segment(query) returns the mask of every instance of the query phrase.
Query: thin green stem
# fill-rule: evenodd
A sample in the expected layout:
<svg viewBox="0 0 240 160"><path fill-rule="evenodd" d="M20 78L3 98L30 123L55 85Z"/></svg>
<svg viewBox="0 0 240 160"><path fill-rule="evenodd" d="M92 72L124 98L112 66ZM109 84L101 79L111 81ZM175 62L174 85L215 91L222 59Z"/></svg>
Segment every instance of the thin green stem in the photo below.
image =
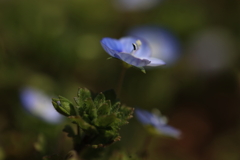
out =
<svg viewBox="0 0 240 160"><path fill-rule="evenodd" d="M152 136L148 136L146 137L141 150L140 149L139 155L143 160L147 160L149 157L149 155L148 148L152 139Z"/></svg>
<svg viewBox="0 0 240 160"><path fill-rule="evenodd" d="M117 95L120 99L121 94L122 86L124 79L127 68L124 66L123 65L122 69L118 83L117 90Z"/></svg>
<svg viewBox="0 0 240 160"><path fill-rule="evenodd" d="M84 149L85 145L83 141L84 141L82 135L81 129L79 125L77 123L77 135L75 136L77 136L75 140L74 139L75 143L74 145L74 149L79 155L80 153L83 149Z"/></svg>
<svg viewBox="0 0 240 160"><path fill-rule="evenodd" d="M76 123L77 127L77 137L78 135L80 139L81 137L81 129L79 125L77 124ZM76 106L74 106L74 111L75 109L76 116L80 116L78 110Z"/></svg>

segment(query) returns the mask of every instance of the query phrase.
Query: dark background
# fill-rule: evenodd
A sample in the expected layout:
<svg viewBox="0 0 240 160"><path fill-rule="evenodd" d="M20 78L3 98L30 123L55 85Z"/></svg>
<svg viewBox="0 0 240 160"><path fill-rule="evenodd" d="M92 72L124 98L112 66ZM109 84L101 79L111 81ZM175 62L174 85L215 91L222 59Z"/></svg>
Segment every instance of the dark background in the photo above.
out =
<svg viewBox="0 0 240 160"><path fill-rule="evenodd" d="M75 96L79 87L86 87L97 93L107 89L116 88L121 73L121 62L117 60L106 60L109 56L105 53L100 44L100 40L104 37L122 38L133 27L144 25L156 25L168 29L179 41L180 46L178 59L174 64L147 69L147 75L134 68L130 68L127 72L123 84L121 100L124 104L149 110L157 108L169 118L169 124L182 131L182 138L178 140L158 136L154 136L149 147L150 153L150 159L177 160L240 160L240 118L239 85L240 81L239 64L240 12L240 1L236 0L165 0L147 10L125 11L117 9L111 0L40 0L0 0L0 159L41 159L42 155L60 154L65 155L71 148L72 142L62 131L63 125L69 123L67 120L57 124L50 124L24 110L19 97L20 89L25 86L38 88L48 95L61 95L70 99ZM133 118L128 125L122 127L121 133L122 139L117 145L125 149L130 154L134 155L140 147L148 134L137 120ZM39 153L33 145L40 140L43 136L47 147Z"/></svg>

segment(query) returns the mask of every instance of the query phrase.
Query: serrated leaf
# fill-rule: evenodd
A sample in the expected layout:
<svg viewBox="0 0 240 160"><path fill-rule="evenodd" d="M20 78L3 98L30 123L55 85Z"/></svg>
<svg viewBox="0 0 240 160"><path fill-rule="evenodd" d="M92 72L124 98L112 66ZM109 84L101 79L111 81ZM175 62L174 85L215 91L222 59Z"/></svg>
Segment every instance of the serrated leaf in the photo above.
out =
<svg viewBox="0 0 240 160"><path fill-rule="evenodd" d="M86 99L85 101L86 107L85 111L87 115L88 113L88 117L90 121L95 120L93 119L97 118L97 110L93 101L91 100L93 99Z"/></svg>
<svg viewBox="0 0 240 160"><path fill-rule="evenodd" d="M79 97L89 97L91 95L89 90L86 88L79 88L77 95Z"/></svg>
<svg viewBox="0 0 240 160"><path fill-rule="evenodd" d="M77 105L76 107L79 109L80 108L79 99L78 97L74 97L74 100Z"/></svg>
<svg viewBox="0 0 240 160"><path fill-rule="evenodd" d="M115 116L117 115L112 114L110 115L98 117L97 124L99 127L110 127L110 126L115 124L119 122L120 120Z"/></svg>
<svg viewBox="0 0 240 160"><path fill-rule="evenodd" d="M110 101L109 100L105 102L107 103L102 104L99 108L97 112L98 116L103 115L108 115L112 112L111 111Z"/></svg>
<svg viewBox="0 0 240 160"><path fill-rule="evenodd" d="M121 106L119 109L119 111L117 115L118 118L121 119L120 124L119 122L119 126L126 124L127 124L129 119L133 117L133 114L134 108L127 107L125 106Z"/></svg>
<svg viewBox="0 0 240 160"><path fill-rule="evenodd" d="M94 99L94 103L96 106L100 106L101 104L105 102L105 97L103 93L99 93Z"/></svg>
<svg viewBox="0 0 240 160"><path fill-rule="evenodd" d="M80 128L81 128L87 132L87 133L92 134L97 134L98 132L96 128L92 125L91 125L85 121L79 116L69 116L71 117L67 117L73 121L71 122L73 122L80 126Z"/></svg>
<svg viewBox="0 0 240 160"><path fill-rule="evenodd" d="M94 146L97 145L99 147L104 147L109 145L113 143L118 140L120 140L118 131L111 130L107 130L99 129L100 132L89 145L91 146L94 145Z"/></svg>
<svg viewBox="0 0 240 160"><path fill-rule="evenodd" d="M122 115L124 117L128 117L128 116L133 114L134 108L131 108L126 106L122 106L120 107L118 113L119 111L119 115Z"/></svg>
<svg viewBox="0 0 240 160"><path fill-rule="evenodd" d="M120 137L118 132L109 130L105 130L107 131L104 133L104 136L108 138L110 142L111 140L112 142L111 143L115 141L120 140Z"/></svg>
<svg viewBox="0 0 240 160"><path fill-rule="evenodd" d="M77 95L74 99L77 105L78 106L73 106L73 104L67 99L59 95L59 99L53 99L53 104L57 111L64 115L68 116L71 121L79 126L81 133L83 132L84 137L87 137L87 141L82 141L81 136L75 135L73 131L70 126L65 127L64 131L67 132L69 137L73 138L74 143L77 144L84 143L80 145L92 145L98 148L104 146L109 145L120 139L119 136L119 130L121 125L128 123L128 119L132 117L133 109L129 107L125 106L121 106L121 103L116 99L116 95L114 90L109 90L102 93L97 94L91 93L88 89L84 88L80 88Z"/></svg>
<svg viewBox="0 0 240 160"><path fill-rule="evenodd" d="M113 106L112 104L112 108L111 113L113 113L118 112L118 111L120 107L120 102L116 102Z"/></svg>
<svg viewBox="0 0 240 160"><path fill-rule="evenodd" d="M88 89L84 88L80 88L78 91L77 95L76 102L80 108L83 107L84 103L85 100L91 98L91 93Z"/></svg>

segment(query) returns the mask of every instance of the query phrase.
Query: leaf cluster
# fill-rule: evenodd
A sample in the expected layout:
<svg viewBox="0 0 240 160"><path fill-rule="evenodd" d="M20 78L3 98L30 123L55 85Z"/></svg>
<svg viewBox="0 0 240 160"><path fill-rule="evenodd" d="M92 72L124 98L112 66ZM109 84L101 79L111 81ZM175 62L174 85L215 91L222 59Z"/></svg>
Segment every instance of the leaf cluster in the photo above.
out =
<svg viewBox="0 0 240 160"><path fill-rule="evenodd" d="M74 99L76 105L67 99L61 96L57 99L52 100L53 105L58 112L63 115L66 116L75 124L80 128L80 132L82 132L81 137L81 142L94 148L103 147L111 144L115 142L120 140L119 131L121 126L128 123L128 121L132 116L134 109L123 105L117 100L115 92L112 90L105 91L100 93L96 95L92 94L88 89L84 88L79 88L77 95ZM72 131L68 133L70 137L74 137L74 133Z"/></svg>

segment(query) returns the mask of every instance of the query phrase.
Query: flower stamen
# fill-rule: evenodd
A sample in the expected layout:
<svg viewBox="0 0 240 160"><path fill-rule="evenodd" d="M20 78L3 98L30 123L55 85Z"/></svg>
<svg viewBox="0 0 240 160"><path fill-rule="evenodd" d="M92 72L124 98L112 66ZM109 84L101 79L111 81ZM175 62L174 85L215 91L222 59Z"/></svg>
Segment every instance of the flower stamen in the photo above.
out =
<svg viewBox="0 0 240 160"><path fill-rule="evenodd" d="M131 53L132 54L134 54L138 49L139 51L139 49L142 44L140 40L138 40L134 43L132 43L133 47L133 49Z"/></svg>
<svg viewBox="0 0 240 160"><path fill-rule="evenodd" d="M135 43L132 43L133 47L133 50L137 50L137 46L138 47Z"/></svg>

